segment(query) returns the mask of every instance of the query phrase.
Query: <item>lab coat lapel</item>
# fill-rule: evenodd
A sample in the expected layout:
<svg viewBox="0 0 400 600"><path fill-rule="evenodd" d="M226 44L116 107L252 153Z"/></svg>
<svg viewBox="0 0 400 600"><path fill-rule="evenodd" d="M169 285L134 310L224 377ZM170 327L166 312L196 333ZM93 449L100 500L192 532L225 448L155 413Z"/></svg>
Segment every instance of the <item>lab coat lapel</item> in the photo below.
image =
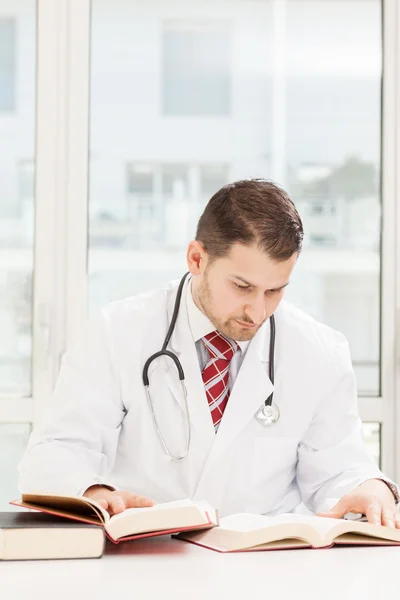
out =
<svg viewBox="0 0 400 600"><path fill-rule="evenodd" d="M273 391L274 387L268 375L269 355L269 320L257 333L248 348L232 390L219 427L206 468L203 473L202 482L206 477L208 472L215 464L224 452L251 420Z"/></svg>
<svg viewBox="0 0 400 600"><path fill-rule="evenodd" d="M168 349L174 352L179 357L185 376L185 383L187 390L190 420L192 427L192 437L195 446L199 445L209 450L214 441L215 436L214 429L204 389L196 348L190 328L187 310L186 299L188 281L186 281L183 289L181 303L176 324ZM169 369L166 375L166 382L183 410L185 410L182 390L177 375L173 369ZM172 316L176 294L175 290L170 296L168 303L168 322L170 323Z"/></svg>

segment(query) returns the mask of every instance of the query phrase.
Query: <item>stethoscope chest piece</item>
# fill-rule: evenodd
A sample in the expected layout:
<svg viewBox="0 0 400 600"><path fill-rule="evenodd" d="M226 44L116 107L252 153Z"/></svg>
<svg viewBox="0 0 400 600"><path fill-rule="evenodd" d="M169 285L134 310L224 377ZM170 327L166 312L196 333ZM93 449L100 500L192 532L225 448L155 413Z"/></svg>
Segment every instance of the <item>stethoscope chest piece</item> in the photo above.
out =
<svg viewBox="0 0 400 600"><path fill-rule="evenodd" d="M279 420L280 414L279 410L276 404L273 401L271 405L265 405L256 413L255 418L261 425L266 426L273 425Z"/></svg>

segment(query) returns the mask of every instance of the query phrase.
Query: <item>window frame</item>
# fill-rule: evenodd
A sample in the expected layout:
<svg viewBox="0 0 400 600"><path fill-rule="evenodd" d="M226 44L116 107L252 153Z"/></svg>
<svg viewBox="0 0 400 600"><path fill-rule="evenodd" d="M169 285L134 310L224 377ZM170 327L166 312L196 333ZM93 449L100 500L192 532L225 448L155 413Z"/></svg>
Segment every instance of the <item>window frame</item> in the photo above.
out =
<svg viewBox="0 0 400 600"><path fill-rule="evenodd" d="M26 423L35 425L39 421L52 393L65 349L77 335L86 317L87 178L88 174L89 45L90 39L90 0L37 0L36 23L37 40L36 45L36 118L35 155L35 221L32 323L32 395L28 398L20 394L0 394L0 423Z"/></svg>

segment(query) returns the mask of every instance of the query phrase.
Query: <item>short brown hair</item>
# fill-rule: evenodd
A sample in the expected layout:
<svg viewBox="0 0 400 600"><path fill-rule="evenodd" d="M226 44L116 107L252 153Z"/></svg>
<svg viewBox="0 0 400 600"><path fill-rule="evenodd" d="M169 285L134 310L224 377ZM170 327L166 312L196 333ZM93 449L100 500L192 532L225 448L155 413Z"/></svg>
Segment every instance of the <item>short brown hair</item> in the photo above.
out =
<svg viewBox="0 0 400 600"><path fill-rule="evenodd" d="M303 236L303 228L301 219L291 199L284 190L271 181L256 179L238 181L224 186L211 197L198 223L196 235L196 240L202 243L211 259L226 256L229 252L232 245L237 242L246 245L256 244L273 259L279 261L288 260L292 255L301 251Z"/></svg>

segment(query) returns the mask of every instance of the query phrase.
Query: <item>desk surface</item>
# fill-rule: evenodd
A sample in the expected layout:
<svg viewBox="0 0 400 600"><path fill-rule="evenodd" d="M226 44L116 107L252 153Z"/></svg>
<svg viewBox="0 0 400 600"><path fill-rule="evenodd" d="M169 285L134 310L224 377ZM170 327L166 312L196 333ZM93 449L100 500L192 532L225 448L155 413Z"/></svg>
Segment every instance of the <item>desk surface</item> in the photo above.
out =
<svg viewBox="0 0 400 600"><path fill-rule="evenodd" d="M382 597L391 600L400 596L400 547L335 548L320 550L296 550L222 554L165 537L123 543L116 546L108 543L106 553L101 559L89 560L0 562L0 600L101 600L172 599L199 600L218 598L222 600L226 598L246 600L251 596L255 599L298 600L375 600Z"/></svg>

